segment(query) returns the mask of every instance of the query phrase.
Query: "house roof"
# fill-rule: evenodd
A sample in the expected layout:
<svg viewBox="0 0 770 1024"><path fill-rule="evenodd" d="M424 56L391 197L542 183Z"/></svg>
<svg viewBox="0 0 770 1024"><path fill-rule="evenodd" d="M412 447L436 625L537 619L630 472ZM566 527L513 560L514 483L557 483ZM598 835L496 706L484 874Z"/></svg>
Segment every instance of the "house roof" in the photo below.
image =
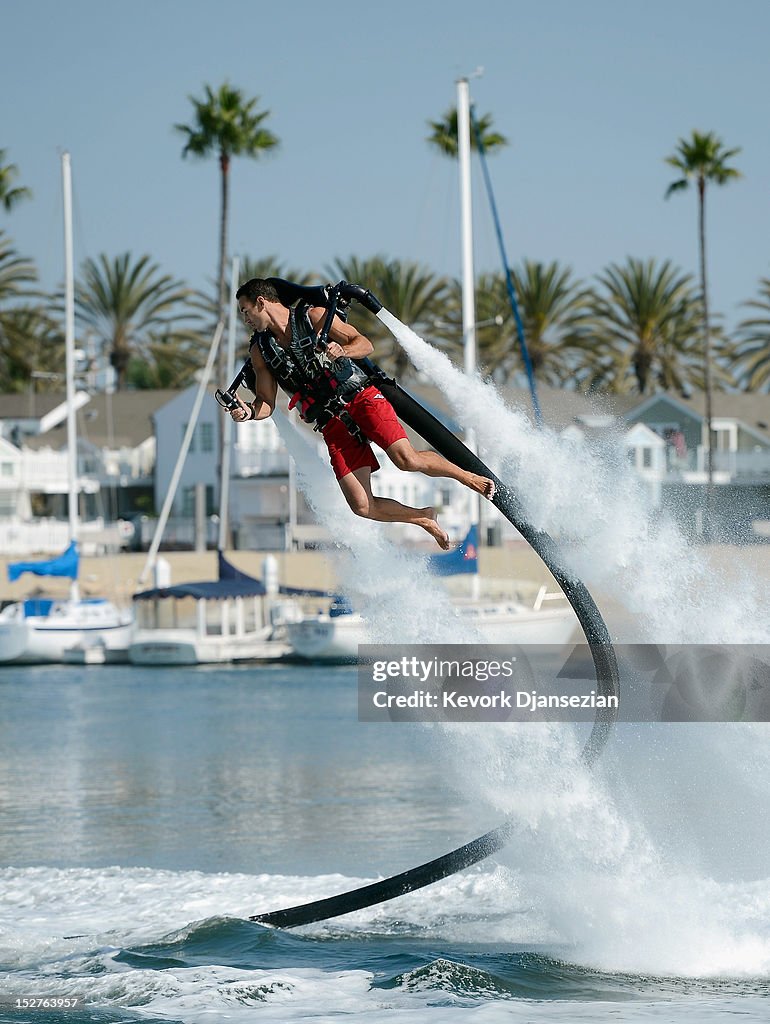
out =
<svg viewBox="0 0 770 1024"><path fill-rule="evenodd" d="M718 418L731 419L739 422L758 434L770 443L770 396L766 393L741 393L714 391L712 401L712 416ZM637 416L646 407L657 401L668 401L674 408L685 409L702 420L705 416L705 393L696 392L686 398L680 395L666 392L659 392L646 396L636 396L632 403L629 400L624 412L626 416Z"/></svg>
<svg viewBox="0 0 770 1024"><path fill-rule="evenodd" d="M641 421L637 421L628 430L625 438L627 442L640 441L649 446L664 448L666 447L666 442L662 437Z"/></svg>
<svg viewBox="0 0 770 1024"><path fill-rule="evenodd" d="M136 390L115 392L111 395L101 393L93 395L91 399L77 414L78 437L100 448L133 448L155 435L152 417L155 411L179 393L173 390ZM0 395L0 420L37 420L67 400L63 393ZM24 445L32 449L48 447L60 450L66 443L66 421L43 434L24 437Z"/></svg>

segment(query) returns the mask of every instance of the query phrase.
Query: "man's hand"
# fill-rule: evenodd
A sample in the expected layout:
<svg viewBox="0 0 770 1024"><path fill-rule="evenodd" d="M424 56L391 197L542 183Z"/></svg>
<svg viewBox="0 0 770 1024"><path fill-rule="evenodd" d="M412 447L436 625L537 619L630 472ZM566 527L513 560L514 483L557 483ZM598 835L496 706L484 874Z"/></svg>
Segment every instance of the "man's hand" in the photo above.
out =
<svg viewBox="0 0 770 1024"><path fill-rule="evenodd" d="M344 348L336 342L332 341L326 345L326 353L328 357L334 360L346 356Z"/></svg>
<svg viewBox="0 0 770 1024"><path fill-rule="evenodd" d="M231 418L236 422L242 422L252 419L253 411L250 406L243 402L239 396L235 395L235 399L237 403L230 411Z"/></svg>

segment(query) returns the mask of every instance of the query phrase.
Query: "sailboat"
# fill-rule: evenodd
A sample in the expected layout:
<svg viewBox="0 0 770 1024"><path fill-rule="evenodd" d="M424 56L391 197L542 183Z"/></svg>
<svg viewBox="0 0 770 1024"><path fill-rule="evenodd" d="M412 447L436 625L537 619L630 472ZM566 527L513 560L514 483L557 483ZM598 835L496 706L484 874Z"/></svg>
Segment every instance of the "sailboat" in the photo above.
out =
<svg viewBox="0 0 770 1024"><path fill-rule="evenodd" d="M79 565L77 543L78 523L77 452L75 393L74 284L70 155L66 151L62 156L62 177L64 208L65 272L65 330L69 517L70 544L63 554L49 561L10 563L7 569L11 582L27 571L39 576L65 577L71 579L69 599L30 599L10 604L0 614L0 663L59 663L72 659L87 662L122 660L129 645L132 627L132 614L101 598L81 599L77 582Z"/></svg>

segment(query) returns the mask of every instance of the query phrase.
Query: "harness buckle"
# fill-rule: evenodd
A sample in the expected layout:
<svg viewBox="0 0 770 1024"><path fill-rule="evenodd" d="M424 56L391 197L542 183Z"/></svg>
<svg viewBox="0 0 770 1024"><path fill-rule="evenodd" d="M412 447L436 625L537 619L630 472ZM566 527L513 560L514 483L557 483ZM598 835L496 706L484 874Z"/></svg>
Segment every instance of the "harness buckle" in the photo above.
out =
<svg viewBox="0 0 770 1024"><path fill-rule="evenodd" d="M363 444L367 441L359 425L354 422L347 410L343 408L336 414L353 438Z"/></svg>

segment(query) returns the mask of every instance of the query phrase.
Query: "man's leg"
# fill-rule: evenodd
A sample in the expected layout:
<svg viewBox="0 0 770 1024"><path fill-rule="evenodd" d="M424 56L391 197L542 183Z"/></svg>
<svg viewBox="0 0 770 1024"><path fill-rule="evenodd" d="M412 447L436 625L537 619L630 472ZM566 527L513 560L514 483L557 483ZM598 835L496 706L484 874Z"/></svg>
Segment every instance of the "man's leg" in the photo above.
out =
<svg viewBox="0 0 770 1024"><path fill-rule="evenodd" d="M407 438L403 438L388 446L386 453L397 468L410 472L420 472L430 477L443 477L456 480L490 500L495 496L495 485L492 480L462 469L435 452L415 450Z"/></svg>
<svg viewBox="0 0 770 1024"><path fill-rule="evenodd" d="M374 496L371 489L371 468L366 466L349 473L339 479L339 485L350 507L355 514L375 521L386 522L401 522L420 526L433 537L442 549L449 550L449 536L438 524L434 507L418 509L403 504L393 499Z"/></svg>

